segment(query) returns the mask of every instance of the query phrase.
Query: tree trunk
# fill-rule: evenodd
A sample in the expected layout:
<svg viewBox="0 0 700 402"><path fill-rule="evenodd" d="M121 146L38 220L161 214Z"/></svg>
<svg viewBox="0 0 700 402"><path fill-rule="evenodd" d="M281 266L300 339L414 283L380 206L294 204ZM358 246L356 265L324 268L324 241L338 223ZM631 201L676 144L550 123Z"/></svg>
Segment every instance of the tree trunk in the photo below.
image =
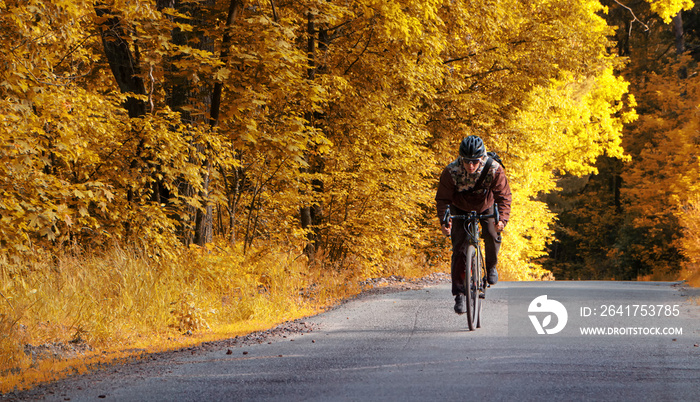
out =
<svg viewBox="0 0 700 402"><path fill-rule="evenodd" d="M146 95L145 84L140 76L141 72L139 61L139 54L137 48L132 52L126 39L126 32L119 17L111 17L104 21L101 28L101 36L106 56L115 79L122 93L133 93L139 95ZM125 106L130 118L143 117L146 113L146 103L133 97L128 97ZM98 17L112 14L111 10L107 9L102 6L96 6L95 10Z"/></svg>
<svg viewBox="0 0 700 402"><path fill-rule="evenodd" d="M328 50L330 39L327 29L320 27L316 27L313 15L309 12L307 29L308 39L307 47L308 63L307 77L310 81L314 80L317 74L322 74L326 72L326 65L318 62L316 54L316 47L323 52ZM317 229L322 220L323 212L323 207L321 203L312 201L311 205L303 206L300 210L301 225L303 229L308 229L307 244L305 248L305 252L311 261L320 247L320 234ZM309 166L305 171L316 174L324 171L324 162L321 156L306 153L305 159ZM309 111L305 114L305 118L311 126L316 126L323 115ZM312 191L317 194L324 193L324 188L323 181L317 178L312 180ZM318 39L314 36L318 33Z"/></svg>
<svg viewBox="0 0 700 402"><path fill-rule="evenodd" d="M229 31L235 21L239 16L242 10L243 5L241 0L231 0L230 4L222 42L222 48L220 54L221 60L228 65L228 57L231 38ZM199 211L196 221L195 236L195 242L199 244L203 242L211 241L213 234L211 228L211 203L207 202L205 215ZM218 123L223 85L221 81L217 81L214 86L211 97L210 116L209 122L211 127L215 129ZM230 216L232 237L230 238L234 239L233 233L234 229L233 227L234 217ZM206 163L208 172L211 170L211 163L208 159ZM208 190L209 174L207 173L205 189L206 187ZM229 208L230 214L235 213L233 209Z"/></svg>
<svg viewBox="0 0 700 402"><path fill-rule="evenodd" d="M304 250L309 260L313 260L315 255L315 237L312 228L313 223L312 218L312 209L311 205L305 205L300 209L301 225L302 228L309 231L307 235L307 244ZM313 16L310 12L307 16L308 18L307 30L308 38L307 49L308 61L307 78L312 81L315 79L315 25ZM305 114L306 119L312 126L313 113L310 111ZM306 155L305 159L309 162L309 156ZM302 169L302 171L308 171L308 169Z"/></svg>
<svg viewBox="0 0 700 402"><path fill-rule="evenodd" d="M241 0L231 0L230 4L224 33L222 43L222 47L220 55L221 60L226 64L228 64L229 47L231 41L231 37L229 32L235 20L237 20L242 10L243 5ZM217 126L220 109L222 89L222 83L216 81L212 95L210 118L210 123L212 127Z"/></svg>
<svg viewBox="0 0 700 402"><path fill-rule="evenodd" d="M681 55L685 52L685 47L683 33L683 24L681 12L677 12L679 13L673 18L673 25L675 38L676 50L676 55Z"/></svg>
<svg viewBox="0 0 700 402"><path fill-rule="evenodd" d="M676 53L679 58L685 51L685 47L683 33L683 24L681 12L679 11L677 15L673 19L673 29L675 37ZM687 78L688 74L687 67L682 65L679 69L678 74L679 78L683 79Z"/></svg>
<svg viewBox="0 0 700 402"><path fill-rule="evenodd" d="M145 85L140 75L139 54L137 49L132 51L126 39L126 32L119 17L114 16L105 20L102 24L100 32L105 53L113 75L122 93L130 93L141 95L146 95ZM129 96L124 104L130 118L143 117L146 113L146 103L134 97ZM101 5L95 5L96 16L114 15L109 9ZM127 188L127 202L134 203L134 194L133 189ZM127 220L123 226L128 237L131 232L131 223ZM130 166L133 170L139 166L136 158L130 162ZM142 141L138 143L136 155L140 155L142 148Z"/></svg>
<svg viewBox="0 0 700 402"><path fill-rule="evenodd" d="M207 156L202 165L202 190L195 194L192 184L184 182L180 184L181 193L187 196L198 197L202 205L201 209L191 208L189 212L190 222L182 222L180 237L186 246L192 243L202 246L213 240L213 204L209 198L209 178L211 167L211 163ZM168 106L180 113L183 122L193 125L206 124L205 120L189 112L186 107L196 103L201 104L204 109L204 113L212 114L213 91L211 87L191 82L187 75L188 71L179 71L172 62L168 79L172 85L168 100ZM160 0L156 3L159 8L170 7L175 9L182 14L191 16L178 22L190 24L195 27L204 25L204 19L206 15L206 8L215 4L215 0L207 0L203 2L183 2L171 0ZM199 50L213 50L213 41L200 31L184 31L176 28L171 34L175 44L183 46L190 46ZM196 143L196 152L208 154L209 149L204 143Z"/></svg>

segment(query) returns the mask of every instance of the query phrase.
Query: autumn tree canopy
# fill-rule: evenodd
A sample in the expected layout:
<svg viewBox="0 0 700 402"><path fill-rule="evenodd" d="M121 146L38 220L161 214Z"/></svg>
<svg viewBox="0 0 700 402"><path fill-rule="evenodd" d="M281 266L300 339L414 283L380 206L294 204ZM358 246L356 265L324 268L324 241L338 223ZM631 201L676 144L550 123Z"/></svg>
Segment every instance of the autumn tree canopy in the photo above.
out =
<svg viewBox="0 0 700 402"><path fill-rule="evenodd" d="M71 246L98 248L114 243L135 244L155 256L186 245L220 241L243 243L273 242L340 262L353 258L370 271L395 258L431 256L447 245L438 233L432 204L439 170L453 159L460 139L473 133L481 136L505 161L514 194L514 208L503 251L503 269L511 280L543 276L536 259L545 254L555 216L539 195L555 190L559 176L593 174L600 155L627 161L621 130L636 118L627 82L619 72L625 68L606 9L597 1L354 1L346 2L310 1L172 0L142 1L109 0L27 1L0 0L0 39L5 50L0 57L0 105L2 145L0 172L0 243L13 256Z"/></svg>
<svg viewBox="0 0 700 402"><path fill-rule="evenodd" d="M546 265L559 278L671 279L688 278L698 274L698 206L700 138L698 134L698 63L700 59L699 10L692 1L624 2L610 2L606 17L609 25L618 27L615 34L617 45L615 52L627 60L619 75L630 83L629 90L636 100L637 119L624 126L622 143L627 158L600 158L596 165L598 173L578 181L569 178L562 182L563 192L551 199L549 205L560 215L556 238Z"/></svg>

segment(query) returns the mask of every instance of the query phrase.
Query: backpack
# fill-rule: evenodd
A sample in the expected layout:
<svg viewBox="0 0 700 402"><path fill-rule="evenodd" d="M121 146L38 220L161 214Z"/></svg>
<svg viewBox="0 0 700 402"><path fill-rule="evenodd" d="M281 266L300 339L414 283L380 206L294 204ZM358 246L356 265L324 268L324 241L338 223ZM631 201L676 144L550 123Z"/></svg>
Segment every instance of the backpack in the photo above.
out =
<svg viewBox="0 0 700 402"><path fill-rule="evenodd" d="M497 162L505 169L505 167L499 155L495 152L490 151L486 153L488 154L487 155Z"/></svg>
<svg viewBox="0 0 700 402"><path fill-rule="evenodd" d="M492 165L494 160L497 162L505 169L505 167L502 162L501 159L497 153L489 151L487 154L488 158L483 169L481 174L475 184L474 188L481 188L482 184Z"/></svg>

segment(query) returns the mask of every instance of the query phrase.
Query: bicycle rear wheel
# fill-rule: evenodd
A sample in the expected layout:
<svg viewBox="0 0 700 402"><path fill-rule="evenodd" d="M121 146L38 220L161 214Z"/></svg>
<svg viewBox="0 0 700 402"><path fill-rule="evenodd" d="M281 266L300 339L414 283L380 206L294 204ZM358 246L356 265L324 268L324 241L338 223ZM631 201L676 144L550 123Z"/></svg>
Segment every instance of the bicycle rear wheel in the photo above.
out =
<svg viewBox="0 0 700 402"><path fill-rule="evenodd" d="M465 288L467 309L467 317L469 330L473 330L480 326L480 320L481 300L479 297L479 282L481 279L481 266L480 259L475 246L469 245L467 249L465 284Z"/></svg>

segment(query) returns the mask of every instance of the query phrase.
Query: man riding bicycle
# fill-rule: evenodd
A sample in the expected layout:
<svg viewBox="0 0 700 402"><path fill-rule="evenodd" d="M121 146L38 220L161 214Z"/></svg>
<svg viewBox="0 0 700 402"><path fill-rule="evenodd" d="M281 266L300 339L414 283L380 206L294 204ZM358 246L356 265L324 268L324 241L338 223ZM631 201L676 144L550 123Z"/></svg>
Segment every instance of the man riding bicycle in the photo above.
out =
<svg viewBox="0 0 700 402"><path fill-rule="evenodd" d="M494 285L498 282L497 258L501 242L500 233L508 222L512 198L508 180L501 165L487 155L483 140L479 137L473 135L463 139L459 147L459 157L445 167L441 174L435 200L443 234L451 237L453 248L451 267L452 281L452 293L455 297L455 313L462 314L466 313L465 294L464 288L467 244L467 233L462 224L452 226L450 221L441 222L449 204L453 214L463 215L471 211L476 211L481 214L492 214L494 202L497 204L501 220L497 223L492 218L481 221L485 251L485 265L489 284Z"/></svg>

